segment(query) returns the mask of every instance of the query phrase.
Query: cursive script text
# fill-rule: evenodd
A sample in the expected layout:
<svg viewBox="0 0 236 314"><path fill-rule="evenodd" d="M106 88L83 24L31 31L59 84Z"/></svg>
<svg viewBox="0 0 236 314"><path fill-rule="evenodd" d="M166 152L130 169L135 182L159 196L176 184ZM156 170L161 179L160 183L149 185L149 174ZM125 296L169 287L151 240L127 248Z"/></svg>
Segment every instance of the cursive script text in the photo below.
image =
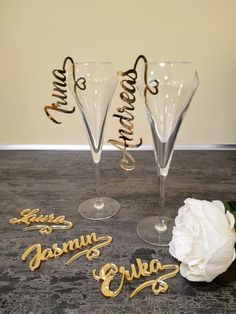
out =
<svg viewBox="0 0 236 314"><path fill-rule="evenodd" d="M125 280L131 282L135 279L139 279L142 277L146 277L164 270L172 269L172 271L161 276L153 280L147 281L141 284L131 293L130 298L132 298L138 293L145 288L152 285L152 290L155 295L166 292L168 289L168 284L164 280L175 276L179 271L179 265L163 265L156 259L152 259L149 264L147 262L143 262L138 258L136 260L137 266L131 264L130 270L125 269L123 266L119 267L115 264L111 263L106 264L100 269L98 276L96 273L96 269L93 270L93 277L98 281L102 281L101 287L101 291L104 296L109 298L113 298L119 295L123 287ZM111 285L113 280L116 275L120 275L120 282L118 288L114 290L111 289Z"/></svg>
<svg viewBox="0 0 236 314"><path fill-rule="evenodd" d="M85 255L88 260L91 260L100 256L100 252L99 249L108 245L112 242L112 237L106 236L97 237L96 233L91 233L90 235L82 236L78 239L71 240L65 243L64 242L60 248L57 244L53 244L51 248L43 249L40 243L31 246L23 253L21 257L22 261L26 261L26 260L32 252L34 254L29 263L29 267L31 271L33 271L39 268L42 262L52 259L57 258L63 255L80 250L65 263L68 265L81 256ZM83 248L88 247L87 250Z"/></svg>
<svg viewBox="0 0 236 314"><path fill-rule="evenodd" d="M44 107L44 110L46 114L50 120L57 124L61 124L62 123L58 121L51 115L50 111L55 111L70 114L74 112L75 110L75 106L71 109L67 109L63 108L67 105L67 85L66 81L67 77L66 66L69 60L72 65L73 72L73 76L75 76L74 73L74 62L72 58L70 57L66 57L63 63L62 69L55 69L53 70L53 74L55 78L55 81L53 81L53 87L54 85L52 97L56 97L57 101L51 104Z"/></svg>
<svg viewBox="0 0 236 314"><path fill-rule="evenodd" d="M45 215L41 214L39 209L25 209L20 212L20 218L13 218L9 220L10 225L11 224L20 224L22 223L30 227L23 228L24 231L33 230L39 230L39 232L43 235L48 235L52 233L54 229L70 229L73 227L73 223L65 220L65 216L63 215L59 216L55 216L54 214ZM37 225L29 226L32 224L32 223Z"/></svg>
<svg viewBox="0 0 236 314"><path fill-rule="evenodd" d="M118 119L122 128L119 129L119 140L110 139L108 142L122 151L122 157L120 161L120 166L123 170L130 171L135 169L135 159L131 154L127 152L126 148L136 148L142 146L142 138L140 138L138 143L133 144L134 124L134 117L133 113L135 109L134 104L136 100L135 94L136 92L136 83L138 76L137 71L137 67L140 60L143 60L144 64L144 82L145 84L144 97L146 97L147 90L148 91L153 94L158 94L158 82L156 81L152 84L154 88L152 90L147 84L147 60L145 56L141 55L136 59L133 68L128 70L124 72L120 71L117 73L124 78L120 83L123 90L120 94L120 97L124 104L122 107L117 107L117 113L112 116Z"/></svg>

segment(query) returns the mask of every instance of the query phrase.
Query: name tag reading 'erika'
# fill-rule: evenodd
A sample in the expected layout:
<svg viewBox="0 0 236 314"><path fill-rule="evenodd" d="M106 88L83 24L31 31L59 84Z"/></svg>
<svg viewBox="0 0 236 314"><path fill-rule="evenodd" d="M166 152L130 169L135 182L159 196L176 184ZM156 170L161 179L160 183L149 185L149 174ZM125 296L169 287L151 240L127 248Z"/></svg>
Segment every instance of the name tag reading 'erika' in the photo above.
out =
<svg viewBox="0 0 236 314"><path fill-rule="evenodd" d="M123 266L119 267L113 263L108 263L103 266L97 274L96 268L93 271L93 275L94 279L98 281L102 281L101 286L101 291L104 296L108 298L113 298L119 295L124 285L125 281L129 282L133 282L135 279L139 279L143 277L148 277L161 271L172 270L154 279L146 281L141 284L131 293L130 298L132 298L145 288L151 286L153 294L157 295L160 293L165 293L169 287L165 280L176 276L179 271L179 266L171 264L162 265L157 259L152 259L149 263L143 262L137 257L136 262L137 265L131 264L130 271ZM116 289L112 288L112 286L116 286ZM113 283L116 282L116 284Z"/></svg>
<svg viewBox="0 0 236 314"><path fill-rule="evenodd" d="M107 246L112 242L112 236L102 236L98 237L95 232L90 234L91 235L82 236L78 239L71 240L62 244L60 248L57 244L53 244L50 248L43 249L41 244L35 244L31 246L22 254L21 259L22 261L26 261L30 256L32 254L29 264L30 271L34 271L39 268L42 262L52 259L57 258L69 253L74 252L76 253L66 262L66 266L70 264L78 258L83 255L89 260L92 260L100 256L100 248Z"/></svg>

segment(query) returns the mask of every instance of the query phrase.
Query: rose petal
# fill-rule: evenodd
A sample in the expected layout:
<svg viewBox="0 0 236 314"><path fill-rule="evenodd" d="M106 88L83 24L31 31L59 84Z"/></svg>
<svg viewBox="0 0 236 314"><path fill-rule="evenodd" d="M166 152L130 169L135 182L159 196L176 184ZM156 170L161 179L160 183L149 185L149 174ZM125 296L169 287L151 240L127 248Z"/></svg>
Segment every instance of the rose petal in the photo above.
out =
<svg viewBox="0 0 236 314"><path fill-rule="evenodd" d="M169 246L170 254L182 262L180 268L182 276L192 281L211 281L221 273L227 269L235 258L236 253L234 247L236 239L236 232L234 228L235 221L233 215L227 211L226 215L224 205L221 201L215 201L211 202L198 200L189 198L185 200L185 205L181 207L175 220L176 225L173 229L173 236Z"/></svg>
<svg viewBox="0 0 236 314"><path fill-rule="evenodd" d="M234 229L235 223L235 219L233 214L228 211L226 213L227 218L229 222L229 224L232 230L233 227Z"/></svg>

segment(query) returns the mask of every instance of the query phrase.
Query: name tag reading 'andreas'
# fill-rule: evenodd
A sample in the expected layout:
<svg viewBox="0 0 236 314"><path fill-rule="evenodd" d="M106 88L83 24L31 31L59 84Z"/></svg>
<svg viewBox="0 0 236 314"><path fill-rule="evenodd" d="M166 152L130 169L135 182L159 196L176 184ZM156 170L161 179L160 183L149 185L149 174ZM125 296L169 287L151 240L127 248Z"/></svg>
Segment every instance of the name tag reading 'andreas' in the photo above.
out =
<svg viewBox="0 0 236 314"><path fill-rule="evenodd" d="M89 260L93 260L94 258L98 258L100 255L100 248L107 246L112 242L112 236L102 236L98 237L95 232L90 234L91 235L82 236L78 239L71 240L65 243L64 242L60 248L57 244L53 244L50 248L43 249L40 243L31 246L23 253L21 257L22 261L26 261L29 256L33 254L30 260L29 265L30 270L33 271L39 268L42 262L52 259L57 258L65 254L72 252L78 251L66 262L66 266L70 264L78 258L83 255Z"/></svg>

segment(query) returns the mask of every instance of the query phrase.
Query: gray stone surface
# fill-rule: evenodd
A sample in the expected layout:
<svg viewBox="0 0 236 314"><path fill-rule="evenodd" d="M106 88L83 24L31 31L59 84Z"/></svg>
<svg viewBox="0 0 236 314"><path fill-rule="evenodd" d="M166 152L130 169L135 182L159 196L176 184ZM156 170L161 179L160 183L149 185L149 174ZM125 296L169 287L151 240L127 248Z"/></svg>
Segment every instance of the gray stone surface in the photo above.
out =
<svg viewBox="0 0 236 314"><path fill-rule="evenodd" d="M121 171L118 166L120 153L104 151L101 166L102 188L103 194L118 199L122 205L118 215L106 221L90 221L82 218L78 213L78 205L84 200L95 195L93 166L89 152L26 152L0 151L0 232L1 236L0 247L0 313L147 313L236 313L236 267L234 263L228 271L220 276L213 283L192 283L179 276L169 280L169 292L155 297L148 288L144 290L133 299L129 301L129 295L138 282L126 284L121 294L116 299L105 299L100 292L100 284L91 277L92 269L99 268L107 262L114 262L120 265L128 266L137 257L148 260L156 256L163 263L177 263L169 254L167 248L158 248L145 243L136 235L136 225L143 218L156 213L159 204L158 189L153 152L136 152L137 168L134 172L126 173ZM210 200L219 199L223 201L236 198L236 151L175 151L167 183L167 215L175 217L178 209L187 197ZM54 243L60 244L68 240L91 233L93 230L99 235L108 234L113 237L113 244L101 250L101 257L90 262L82 256L70 266L65 265L68 256L44 262L38 270L31 272L28 267L28 263L24 263L19 259L25 249L31 245L39 242L45 247L50 247ZM50 236L41 236L36 232L23 232L20 225L15 227L7 222L10 218L18 216L20 210L26 208L39 208L45 213L66 214L67 218L74 222L74 228L66 232L56 231Z"/></svg>

